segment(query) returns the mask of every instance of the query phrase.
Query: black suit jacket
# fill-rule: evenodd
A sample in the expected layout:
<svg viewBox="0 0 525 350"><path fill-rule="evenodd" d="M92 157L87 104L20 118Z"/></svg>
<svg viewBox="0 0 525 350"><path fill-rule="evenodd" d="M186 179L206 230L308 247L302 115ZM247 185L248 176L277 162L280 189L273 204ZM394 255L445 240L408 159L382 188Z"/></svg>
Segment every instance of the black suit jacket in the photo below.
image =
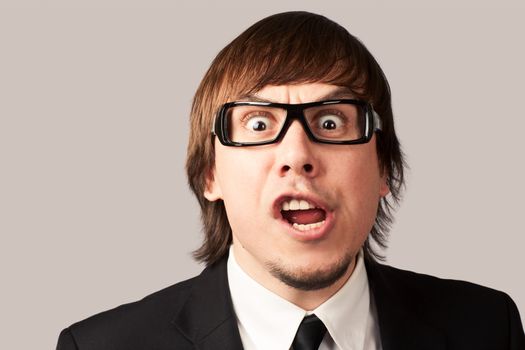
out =
<svg viewBox="0 0 525 350"><path fill-rule="evenodd" d="M513 350L525 350L525 337L517 308L509 296L501 292L462 281L445 280L401 270L375 263L366 263L371 293L376 305L383 350L436 350L440 349ZM137 302L127 304L91 317L67 328L60 334L57 350L169 350L179 349L222 350L241 350L242 346L228 286L226 267L226 257L216 264L207 268L198 276L155 293Z"/></svg>

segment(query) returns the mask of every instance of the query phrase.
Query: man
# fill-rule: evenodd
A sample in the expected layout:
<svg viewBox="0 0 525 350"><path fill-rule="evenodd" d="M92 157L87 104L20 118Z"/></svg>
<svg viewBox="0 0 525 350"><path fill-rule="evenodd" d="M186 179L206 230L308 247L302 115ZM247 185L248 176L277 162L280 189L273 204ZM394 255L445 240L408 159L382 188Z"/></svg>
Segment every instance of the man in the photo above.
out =
<svg viewBox="0 0 525 350"><path fill-rule="evenodd" d="M385 349L525 349L525 337L516 306L506 294L465 282L443 280L382 265L372 243L385 247L385 235L391 221L391 200L398 201L403 183L404 160L395 134L388 83L380 67L364 46L339 25L321 16L304 12L289 12L268 17L253 25L220 52L203 79L193 102L187 164L188 179L201 207L205 233L204 243L194 256L208 264L202 275L167 288L143 299L94 316L68 327L60 335L58 349Z"/></svg>

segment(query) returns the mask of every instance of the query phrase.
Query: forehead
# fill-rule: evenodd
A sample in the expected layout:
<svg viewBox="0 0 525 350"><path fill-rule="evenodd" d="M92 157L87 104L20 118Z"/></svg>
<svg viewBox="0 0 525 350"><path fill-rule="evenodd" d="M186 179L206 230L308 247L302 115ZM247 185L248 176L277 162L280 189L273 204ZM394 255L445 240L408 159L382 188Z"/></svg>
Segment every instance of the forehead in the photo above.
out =
<svg viewBox="0 0 525 350"><path fill-rule="evenodd" d="M279 103L303 103L334 99L353 98L356 97L349 88L325 83L306 83L302 84L274 85L267 85L258 91L253 93L243 94L235 100L242 101L274 102Z"/></svg>

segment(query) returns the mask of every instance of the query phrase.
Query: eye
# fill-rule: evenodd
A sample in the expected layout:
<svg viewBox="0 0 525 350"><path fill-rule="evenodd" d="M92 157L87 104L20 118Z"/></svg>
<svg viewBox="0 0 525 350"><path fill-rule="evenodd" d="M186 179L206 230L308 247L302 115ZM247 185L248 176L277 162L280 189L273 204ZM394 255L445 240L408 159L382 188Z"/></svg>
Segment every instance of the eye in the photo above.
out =
<svg viewBox="0 0 525 350"><path fill-rule="evenodd" d="M248 120L246 122L246 128L249 130L259 132L264 131L271 127L271 119L265 116L257 115L255 116L250 116Z"/></svg>
<svg viewBox="0 0 525 350"><path fill-rule="evenodd" d="M318 128L322 130L335 130L342 127L344 125L344 121L342 117L337 115L329 114L327 114L320 117L319 116L318 123Z"/></svg>

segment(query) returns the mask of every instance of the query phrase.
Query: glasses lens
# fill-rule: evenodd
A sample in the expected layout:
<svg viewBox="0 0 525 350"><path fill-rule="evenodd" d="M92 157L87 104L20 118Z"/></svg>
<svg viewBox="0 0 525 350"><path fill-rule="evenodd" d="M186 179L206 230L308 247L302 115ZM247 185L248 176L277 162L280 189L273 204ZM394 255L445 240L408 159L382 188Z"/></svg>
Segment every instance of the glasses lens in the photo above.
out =
<svg viewBox="0 0 525 350"><path fill-rule="evenodd" d="M317 139L329 141L353 141L362 138L365 133L366 127L366 112L364 107L360 105L345 103L338 103L336 104L329 104L307 108L304 113L310 129Z"/></svg>
<svg viewBox="0 0 525 350"><path fill-rule="evenodd" d="M286 110L278 108L254 105L238 106L233 106L228 109L226 115L226 130L231 141L242 143L256 143L268 141L274 139L279 133L286 119Z"/></svg>

